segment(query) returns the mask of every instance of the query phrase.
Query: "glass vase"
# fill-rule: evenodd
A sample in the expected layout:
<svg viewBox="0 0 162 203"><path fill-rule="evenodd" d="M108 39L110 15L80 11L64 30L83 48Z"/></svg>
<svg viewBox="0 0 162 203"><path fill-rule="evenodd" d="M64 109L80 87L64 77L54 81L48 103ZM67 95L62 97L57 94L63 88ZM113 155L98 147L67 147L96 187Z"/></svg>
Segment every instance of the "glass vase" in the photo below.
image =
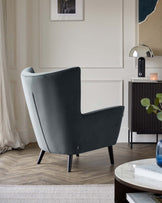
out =
<svg viewBox="0 0 162 203"><path fill-rule="evenodd" d="M156 150L156 161L159 166L162 167L162 140L161 140L157 143Z"/></svg>

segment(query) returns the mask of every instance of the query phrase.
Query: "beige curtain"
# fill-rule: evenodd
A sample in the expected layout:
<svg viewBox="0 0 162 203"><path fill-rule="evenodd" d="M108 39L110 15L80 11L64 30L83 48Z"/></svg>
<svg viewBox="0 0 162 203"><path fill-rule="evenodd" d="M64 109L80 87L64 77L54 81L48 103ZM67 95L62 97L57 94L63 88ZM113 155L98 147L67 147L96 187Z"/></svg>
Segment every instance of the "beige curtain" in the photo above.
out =
<svg viewBox="0 0 162 203"><path fill-rule="evenodd" d="M2 153L8 150L10 150L14 148L24 148L24 144L23 144L17 131L16 130L15 119L14 115L13 106L10 89L10 84L7 72L6 54L5 39L5 25L4 20L5 8L3 4L3 0L0 0L0 153Z"/></svg>

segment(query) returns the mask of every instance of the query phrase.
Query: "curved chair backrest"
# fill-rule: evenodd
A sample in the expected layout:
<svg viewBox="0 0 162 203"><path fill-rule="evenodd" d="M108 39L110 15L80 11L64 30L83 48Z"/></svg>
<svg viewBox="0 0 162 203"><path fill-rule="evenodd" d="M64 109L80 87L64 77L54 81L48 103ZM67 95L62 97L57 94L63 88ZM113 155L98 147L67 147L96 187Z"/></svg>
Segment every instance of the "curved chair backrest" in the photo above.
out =
<svg viewBox="0 0 162 203"><path fill-rule="evenodd" d="M70 140L70 134L74 132L71 131L71 127L73 123L80 115L80 68L78 67L68 69L55 72L43 73L35 73L32 67L26 69L21 73L21 77L26 100L30 116L39 147L45 151L61 153L70 153L70 149L72 144L73 144Z"/></svg>

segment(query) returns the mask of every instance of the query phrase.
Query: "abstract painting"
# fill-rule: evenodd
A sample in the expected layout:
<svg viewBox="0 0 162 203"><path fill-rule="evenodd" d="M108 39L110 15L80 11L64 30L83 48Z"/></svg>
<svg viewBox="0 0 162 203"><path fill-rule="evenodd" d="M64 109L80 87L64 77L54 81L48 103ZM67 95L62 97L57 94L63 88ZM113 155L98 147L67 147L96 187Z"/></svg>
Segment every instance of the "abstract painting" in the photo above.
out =
<svg viewBox="0 0 162 203"><path fill-rule="evenodd" d="M75 0L58 0L58 6L57 10L58 8L58 13L63 13L61 14L69 13L70 14L71 13L75 14L76 12L76 4Z"/></svg>
<svg viewBox="0 0 162 203"><path fill-rule="evenodd" d="M155 56L162 56L162 0L139 0L139 43L148 45L153 51Z"/></svg>

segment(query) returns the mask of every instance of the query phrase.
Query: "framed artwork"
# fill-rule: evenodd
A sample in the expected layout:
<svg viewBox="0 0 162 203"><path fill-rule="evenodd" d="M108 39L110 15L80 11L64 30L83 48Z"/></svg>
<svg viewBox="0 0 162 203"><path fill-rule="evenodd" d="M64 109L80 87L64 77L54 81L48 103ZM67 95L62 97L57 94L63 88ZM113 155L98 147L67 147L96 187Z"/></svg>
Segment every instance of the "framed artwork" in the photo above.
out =
<svg viewBox="0 0 162 203"><path fill-rule="evenodd" d="M139 30L139 43L148 45L153 51L155 56L162 56L162 19L162 0L138 0L138 5L139 11L138 9L139 16L138 20Z"/></svg>
<svg viewBox="0 0 162 203"><path fill-rule="evenodd" d="M54 21L61 21L78 20L83 20L83 0L51 0L51 20Z"/></svg>

